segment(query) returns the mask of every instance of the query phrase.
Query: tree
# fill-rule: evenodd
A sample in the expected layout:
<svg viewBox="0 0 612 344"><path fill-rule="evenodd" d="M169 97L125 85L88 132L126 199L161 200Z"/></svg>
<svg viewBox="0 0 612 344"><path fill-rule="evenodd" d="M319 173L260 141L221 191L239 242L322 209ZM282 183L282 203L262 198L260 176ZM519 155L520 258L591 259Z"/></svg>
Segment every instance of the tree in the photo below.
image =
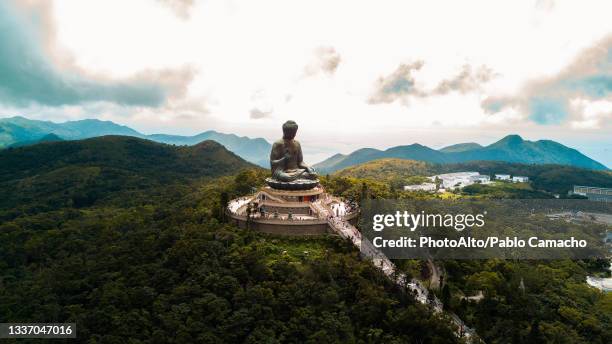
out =
<svg viewBox="0 0 612 344"><path fill-rule="evenodd" d="M252 188L261 185L262 182L261 177L255 169L244 169L237 174L234 179L236 192L241 195L249 194L252 190Z"/></svg>
<svg viewBox="0 0 612 344"><path fill-rule="evenodd" d="M529 332L527 338L526 342L530 344L538 344L543 342L543 339L540 332L539 323L540 323L538 319L535 319L531 324Z"/></svg>
<svg viewBox="0 0 612 344"><path fill-rule="evenodd" d="M227 218L226 217L226 210L228 206L229 202L229 197L228 193L224 191L220 193L220 197L219 201L220 205L219 214L219 218L222 222L226 222Z"/></svg>
<svg viewBox="0 0 612 344"><path fill-rule="evenodd" d="M444 309L449 309L451 305L451 293L448 284L445 284L441 291L441 301L443 304Z"/></svg>

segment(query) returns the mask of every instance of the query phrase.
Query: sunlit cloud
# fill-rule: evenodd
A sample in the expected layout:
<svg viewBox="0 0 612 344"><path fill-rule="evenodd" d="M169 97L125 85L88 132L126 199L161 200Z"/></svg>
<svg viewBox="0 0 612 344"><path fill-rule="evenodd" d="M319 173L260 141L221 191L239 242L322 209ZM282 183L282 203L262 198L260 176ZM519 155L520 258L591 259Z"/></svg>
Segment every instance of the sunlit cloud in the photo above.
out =
<svg viewBox="0 0 612 344"><path fill-rule="evenodd" d="M489 68L485 66L474 68L467 64L462 66L458 73L447 78L440 80L434 88L429 89L421 84L415 74L421 70L425 63L421 60L411 63L401 63L394 72L386 76L381 77L376 81L375 90L369 99L370 104L385 103L390 103L400 99L404 105L409 105L409 97L418 97L422 98L445 95L454 92L464 94L475 91L481 90L481 86L495 77L495 73Z"/></svg>
<svg viewBox="0 0 612 344"><path fill-rule="evenodd" d="M267 111L264 111L257 108L254 108L250 110L250 118L253 119L259 119L269 117L272 113L272 111L271 110Z"/></svg>
<svg viewBox="0 0 612 344"><path fill-rule="evenodd" d="M307 76L311 76L316 75L322 73L329 75L331 75L335 73L341 61L341 57L339 53L332 47L326 46L316 48L314 54L312 61L305 67L304 74Z"/></svg>
<svg viewBox="0 0 612 344"><path fill-rule="evenodd" d="M369 99L369 102L373 104L380 103L390 103L399 100L407 101L407 96L422 96L423 92L417 87L414 75L414 72L419 70L423 67L424 61L416 61L416 62L400 64L395 71L388 75L380 77L376 82L375 91Z"/></svg>
<svg viewBox="0 0 612 344"><path fill-rule="evenodd" d="M539 124L558 124L572 119L575 124L585 117L584 106L571 106L571 102L577 99L589 101L606 100L612 100L612 34L579 54L576 59L557 74L549 78L531 80L525 85L519 94L507 96L487 98L483 103L483 107L491 113L495 113L507 107L515 107L525 114L527 118ZM595 122L591 119L589 123L593 124L601 122Z"/></svg>
<svg viewBox="0 0 612 344"><path fill-rule="evenodd" d="M194 77L194 70L189 67L172 70L161 70L145 69L135 72L130 78L114 79L90 74L81 69L69 64L69 60L55 61L48 47L53 45L54 22L49 18L49 6L47 2L30 2L25 6L21 6L11 1L2 1L0 5L0 41L2 45L2 53L0 59L0 102L11 105L24 106L34 103L51 106L73 105L94 102L111 102L127 106L142 106L157 107L164 106L170 99L184 97L188 85Z"/></svg>

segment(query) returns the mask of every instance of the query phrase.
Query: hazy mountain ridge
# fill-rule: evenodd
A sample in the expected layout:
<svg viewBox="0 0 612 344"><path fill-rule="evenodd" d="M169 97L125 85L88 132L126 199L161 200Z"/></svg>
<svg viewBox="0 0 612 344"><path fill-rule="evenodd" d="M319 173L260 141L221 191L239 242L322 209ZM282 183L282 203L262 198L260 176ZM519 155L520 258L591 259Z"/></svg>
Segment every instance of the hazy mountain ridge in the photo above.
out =
<svg viewBox="0 0 612 344"><path fill-rule="evenodd" d="M392 147L383 151L372 148L362 148L347 155L337 154L314 165L321 173L330 173L354 165L382 158L393 158L417 160L435 163L454 163L483 160L541 164L545 163L567 165L598 170L607 170L606 166L584 155L576 150L550 140L527 141L516 135L510 135L494 143L484 147L476 143L460 143L437 150L415 143L415 144ZM61 123L33 120L18 116L10 118L0 118L0 147L19 146L34 144L51 134L65 140L74 140L107 135L122 135L144 138L159 142L177 145L192 145L205 140L214 140L246 160L264 167L268 166L267 159L271 146L264 138L241 137L234 134L225 134L210 130L193 136L159 134L145 135L126 126L119 125L113 122L90 119Z"/></svg>
<svg viewBox="0 0 612 344"><path fill-rule="evenodd" d="M157 142L179 145L193 145L205 140L212 140L220 143L236 154L251 162L255 163L261 166L267 166L268 162L267 157L272 146L263 138L252 138L230 134L221 133L211 130L192 136L185 136L161 134L154 134L146 136L147 138Z"/></svg>
<svg viewBox="0 0 612 344"><path fill-rule="evenodd" d="M22 147L36 144L40 143L51 142L64 141L62 138L55 134L51 133L44 136L39 139L26 141L20 141L10 145L9 147L15 148L18 147Z"/></svg>
<svg viewBox="0 0 612 344"><path fill-rule="evenodd" d="M471 150L476 149L483 148L483 146L477 143L471 142L467 143L461 143L448 146L441 149L438 151L445 152L459 152Z"/></svg>
<svg viewBox="0 0 612 344"><path fill-rule="evenodd" d="M469 143L453 145L437 150L418 144L392 147L384 151L371 148L361 149L347 155L336 155L315 165L322 173L330 173L351 166L378 159L389 158L396 158L423 161L442 164L467 162L472 161L498 161L529 164L551 164L566 165L597 170L608 170L606 166L588 157L576 150L550 140L527 141L516 135L509 135L494 143L483 147L477 144Z"/></svg>
<svg viewBox="0 0 612 344"><path fill-rule="evenodd" d="M64 140L76 140L109 135L119 135L143 138L158 142L179 145L193 145L206 140L213 140L221 144L231 151L248 161L263 166L267 166L267 159L271 146L265 139L261 138L252 139L248 137L241 137L234 134L225 134L210 130L193 136L159 134L145 135L126 126L119 125L113 122L94 119L89 119L59 123L44 121L32 120L19 116L8 118L0 118L0 148L11 146L21 146L34 143L49 134L53 134Z"/></svg>

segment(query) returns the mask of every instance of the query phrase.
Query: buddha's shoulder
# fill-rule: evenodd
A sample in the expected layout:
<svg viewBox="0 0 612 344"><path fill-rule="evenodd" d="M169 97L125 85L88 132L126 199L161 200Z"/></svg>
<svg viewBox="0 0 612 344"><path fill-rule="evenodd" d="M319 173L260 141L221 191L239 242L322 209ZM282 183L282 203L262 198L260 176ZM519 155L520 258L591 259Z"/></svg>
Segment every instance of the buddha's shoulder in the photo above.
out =
<svg viewBox="0 0 612 344"><path fill-rule="evenodd" d="M282 139L278 139L280 140L275 141L272 146L275 147L284 146L287 144L298 146L300 146L300 145L299 141L295 140L290 141L290 143L288 143L284 140Z"/></svg>

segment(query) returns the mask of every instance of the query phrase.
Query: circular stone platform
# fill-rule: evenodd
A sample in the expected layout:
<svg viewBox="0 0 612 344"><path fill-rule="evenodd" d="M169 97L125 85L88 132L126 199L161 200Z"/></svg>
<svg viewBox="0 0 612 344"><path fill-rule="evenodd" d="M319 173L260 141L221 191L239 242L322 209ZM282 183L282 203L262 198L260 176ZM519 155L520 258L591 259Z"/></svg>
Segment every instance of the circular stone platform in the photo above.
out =
<svg viewBox="0 0 612 344"><path fill-rule="evenodd" d="M278 180L272 178L268 178L264 181L271 187L275 189L284 190L306 190L311 189L315 187L320 183L318 179L313 180L307 179L299 179L289 182L278 181Z"/></svg>

